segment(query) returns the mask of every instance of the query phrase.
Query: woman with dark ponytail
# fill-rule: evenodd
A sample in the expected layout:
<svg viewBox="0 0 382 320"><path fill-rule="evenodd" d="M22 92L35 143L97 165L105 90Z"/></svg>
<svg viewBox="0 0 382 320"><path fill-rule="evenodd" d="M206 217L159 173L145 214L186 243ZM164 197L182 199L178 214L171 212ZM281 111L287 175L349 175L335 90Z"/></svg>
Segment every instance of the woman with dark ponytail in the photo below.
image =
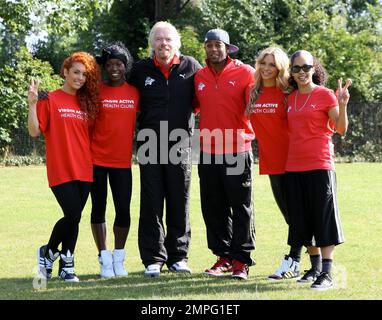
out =
<svg viewBox="0 0 382 320"><path fill-rule="evenodd" d="M320 248L322 259L319 254L311 257L312 266L298 282L303 283L312 283L311 288L318 290L330 289L333 285L332 274L332 268L333 254L335 246L344 242L344 238L337 204L336 187L336 178L334 164L334 150L332 140L332 136L334 132L344 135L348 127L347 106L350 96L347 88L352 84L350 78L342 88L342 79L338 81L337 98L332 90L326 88L327 73L319 61L309 51L301 50L294 53L291 58L291 70L290 83L295 90L288 97L287 111L289 130L289 145L286 166L286 196L289 215L289 229L288 244L292 246L314 246Z"/></svg>

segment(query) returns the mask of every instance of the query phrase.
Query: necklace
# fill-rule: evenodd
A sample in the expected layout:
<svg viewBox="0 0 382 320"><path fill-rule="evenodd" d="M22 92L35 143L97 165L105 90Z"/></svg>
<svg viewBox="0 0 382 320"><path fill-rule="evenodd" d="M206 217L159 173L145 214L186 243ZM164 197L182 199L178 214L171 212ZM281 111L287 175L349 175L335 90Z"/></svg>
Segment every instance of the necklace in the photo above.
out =
<svg viewBox="0 0 382 320"><path fill-rule="evenodd" d="M294 108L296 112L298 112L302 110L306 105L310 98L314 90L314 87L313 89L309 94L304 104L299 108L297 108L297 98L299 91L300 90L297 90L294 101Z"/></svg>

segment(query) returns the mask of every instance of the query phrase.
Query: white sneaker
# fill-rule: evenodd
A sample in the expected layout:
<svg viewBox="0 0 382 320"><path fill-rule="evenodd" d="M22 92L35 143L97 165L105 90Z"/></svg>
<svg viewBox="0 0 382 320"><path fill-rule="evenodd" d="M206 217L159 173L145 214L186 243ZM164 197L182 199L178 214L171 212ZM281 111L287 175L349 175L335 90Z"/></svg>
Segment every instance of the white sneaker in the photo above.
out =
<svg viewBox="0 0 382 320"><path fill-rule="evenodd" d="M115 276L113 268L113 257L111 251L107 250L102 250L100 251L100 255L98 258L100 265L101 270L100 272L100 276L103 278L110 278Z"/></svg>
<svg viewBox="0 0 382 320"><path fill-rule="evenodd" d="M144 275L146 277L159 277L160 275L161 270L161 266L158 264L153 264L149 265L145 268Z"/></svg>
<svg viewBox="0 0 382 320"><path fill-rule="evenodd" d="M126 276L129 274L128 273L124 266L125 254L125 250L123 249L115 249L113 252L113 267L115 275L116 276Z"/></svg>
<svg viewBox="0 0 382 320"><path fill-rule="evenodd" d="M191 273L191 269L188 266L186 261L184 259L173 264L169 267L169 269L171 272L186 273Z"/></svg>
<svg viewBox="0 0 382 320"><path fill-rule="evenodd" d="M291 279L296 278L300 276L300 264L287 255L286 254L283 260L282 259L281 265L272 275L268 276L268 280L276 280Z"/></svg>

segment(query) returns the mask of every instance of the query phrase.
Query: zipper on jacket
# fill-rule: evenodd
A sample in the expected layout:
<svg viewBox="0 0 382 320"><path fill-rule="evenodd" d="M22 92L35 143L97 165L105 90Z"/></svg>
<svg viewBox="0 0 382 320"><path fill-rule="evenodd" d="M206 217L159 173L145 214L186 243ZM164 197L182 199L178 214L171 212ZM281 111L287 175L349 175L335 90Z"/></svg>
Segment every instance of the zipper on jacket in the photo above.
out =
<svg viewBox="0 0 382 320"><path fill-rule="evenodd" d="M167 96L168 104L170 101L170 92L169 85L169 81L170 80L166 79L167 91Z"/></svg>

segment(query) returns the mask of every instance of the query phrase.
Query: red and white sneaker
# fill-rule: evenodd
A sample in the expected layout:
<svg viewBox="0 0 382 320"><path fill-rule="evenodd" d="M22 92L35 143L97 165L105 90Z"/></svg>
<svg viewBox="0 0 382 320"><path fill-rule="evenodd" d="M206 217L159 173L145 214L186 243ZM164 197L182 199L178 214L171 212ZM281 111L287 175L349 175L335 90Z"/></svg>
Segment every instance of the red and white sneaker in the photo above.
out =
<svg viewBox="0 0 382 320"><path fill-rule="evenodd" d="M249 269L248 265L240 261L234 259L233 261L233 265L232 270L233 268L232 277L233 278L241 280L247 280L249 271Z"/></svg>
<svg viewBox="0 0 382 320"><path fill-rule="evenodd" d="M213 276L218 277L226 275L226 273L232 271L232 266L231 259L224 257L218 257L218 259L216 263L210 268L205 270L203 274L209 276Z"/></svg>

